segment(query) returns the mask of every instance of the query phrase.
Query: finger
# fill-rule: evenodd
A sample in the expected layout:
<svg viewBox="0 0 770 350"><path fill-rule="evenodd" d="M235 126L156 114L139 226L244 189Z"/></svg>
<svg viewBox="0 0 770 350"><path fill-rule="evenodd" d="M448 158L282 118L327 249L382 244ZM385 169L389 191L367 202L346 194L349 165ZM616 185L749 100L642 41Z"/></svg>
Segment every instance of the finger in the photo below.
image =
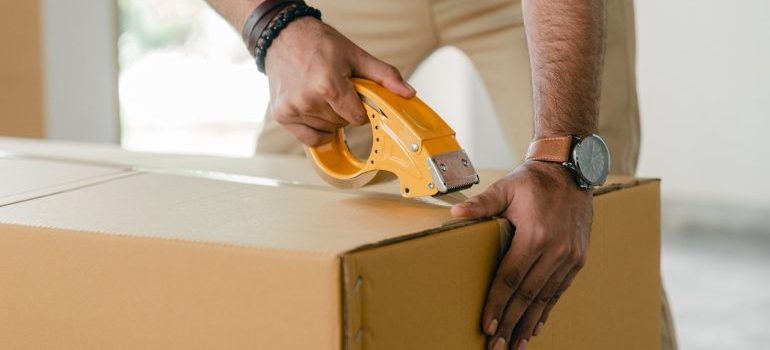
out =
<svg viewBox="0 0 770 350"><path fill-rule="evenodd" d="M347 124L344 124L331 122L323 118L312 115L304 115L302 119L296 122L296 124L302 124L306 125L312 129L323 132L333 133L342 128Z"/></svg>
<svg viewBox="0 0 770 350"><path fill-rule="evenodd" d="M514 237L511 247L502 260L490 287L485 304L482 319L482 324L485 334L492 336L498 333L502 326L502 318L511 298L520 286L538 257L531 254L531 245L528 241L525 235L517 233ZM512 324L509 328L509 333L513 326ZM508 336L503 340L508 342Z"/></svg>
<svg viewBox="0 0 770 350"><path fill-rule="evenodd" d="M337 115L325 101L319 99L305 98L298 98L291 102L284 100L274 103L271 107L271 113L276 122L284 126L292 124L303 124L318 131L329 132L333 132L349 123ZM299 133L305 135L311 132L303 130Z"/></svg>
<svg viewBox="0 0 770 350"><path fill-rule="evenodd" d="M553 308L560 299L564 292L569 288L577 274L581 270L580 266L576 266L571 270L570 270L557 290L554 294L549 302L544 309L539 321L540 327L544 325L548 319Z"/></svg>
<svg viewBox="0 0 770 350"><path fill-rule="evenodd" d="M356 58L354 64L354 75L374 81L391 91L405 98L413 98L416 93L415 89L404 80L399 71L395 67L383 62L363 50Z"/></svg>
<svg viewBox="0 0 770 350"><path fill-rule="evenodd" d="M326 103L324 101L310 111L301 116L299 122L320 130L327 131L334 131L349 125L348 121L342 118Z"/></svg>
<svg viewBox="0 0 770 350"><path fill-rule="evenodd" d="M325 121L329 125L334 125L337 129L349 124L349 122L334 111L327 101L327 96L332 96L328 93L322 91L327 91L331 89L324 87L319 87L318 90L308 90L292 101L290 109L294 111L294 116L289 118L283 118L289 123L304 123L308 116L312 116Z"/></svg>
<svg viewBox="0 0 770 350"><path fill-rule="evenodd" d="M528 308L515 327L512 337L512 344L520 344L524 342L528 343L531 337L539 335L542 328L542 324L540 324L540 320L546 306L550 304L560 287L571 270L573 265L565 262L562 258L561 262L562 264L550 278L532 304Z"/></svg>
<svg viewBox="0 0 770 350"><path fill-rule="evenodd" d="M284 127L296 137L299 141L308 146L314 147L330 142L334 136L334 132L329 132L315 129L304 124L293 123L291 124L284 124Z"/></svg>
<svg viewBox="0 0 770 350"><path fill-rule="evenodd" d="M327 101L332 110L338 115L353 125L362 125L368 122L365 111L352 82L350 79L343 79L336 98L329 99Z"/></svg>
<svg viewBox="0 0 770 350"><path fill-rule="evenodd" d="M505 343L515 348L521 345L519 343L511 343L514 329L527 309L534 304L545 284L549 280L555 269L553 265L542 260L538 259L521 283L509 299L503 315L493 339L504 339Z"/></svg>
<svg viewBox="0 0 770 350"><path fill-rule="evenodd" d="M453 206L450 212L453 217L472 218L481 218L494 216L504 211L513 198L500 184L500 182L497 182L480 194L470 198L464 202Z"/></svg>

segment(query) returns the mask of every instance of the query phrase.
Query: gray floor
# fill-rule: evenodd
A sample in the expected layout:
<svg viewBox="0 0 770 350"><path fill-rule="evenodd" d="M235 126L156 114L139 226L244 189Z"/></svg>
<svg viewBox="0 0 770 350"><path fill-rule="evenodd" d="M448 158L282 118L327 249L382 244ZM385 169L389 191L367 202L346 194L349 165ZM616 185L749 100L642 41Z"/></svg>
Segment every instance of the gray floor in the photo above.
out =
<svg viewBox="0 0 770 350"><path fill-rule="evenodd" d="M770 218L770 214L760 211L707 208L689 205L677 207L664 204L664 228L662 254L662 272L671 303L678 334L680 349L687 350L714 349L770 349L770 227L767 222Z"/></svg>

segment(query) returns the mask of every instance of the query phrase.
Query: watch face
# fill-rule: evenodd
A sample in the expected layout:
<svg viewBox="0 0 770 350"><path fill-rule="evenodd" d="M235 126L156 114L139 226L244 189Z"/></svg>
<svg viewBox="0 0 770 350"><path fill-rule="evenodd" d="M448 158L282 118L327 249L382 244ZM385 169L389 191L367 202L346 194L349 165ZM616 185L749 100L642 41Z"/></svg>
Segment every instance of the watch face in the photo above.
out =
<svg viewBox="0 0 770 350"><path fill-rule="evenodd" d="M573 151L573 155L577 169L582 177L592 186L603 184L609 171L610 163L610 157L608 149L603 140L598 135L589 135L578 142Z"/></svg>

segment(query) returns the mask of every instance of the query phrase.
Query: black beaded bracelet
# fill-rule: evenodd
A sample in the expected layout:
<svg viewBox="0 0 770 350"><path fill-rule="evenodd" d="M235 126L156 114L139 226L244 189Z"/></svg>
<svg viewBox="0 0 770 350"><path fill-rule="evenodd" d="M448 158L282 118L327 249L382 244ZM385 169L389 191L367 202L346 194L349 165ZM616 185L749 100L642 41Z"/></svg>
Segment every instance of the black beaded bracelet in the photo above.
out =
<svg viewBox="0 0 770 350"><path fill-rule="evenodd" d="M273 41L280 33L284 29L293 21L302 17L311 16L317 19L321 20L321 13L318 9L302 4L298 4L287 7L276 16L264 31L260 34L254 54L256 60L256 64L260 72L265 73L265 59L267 52Z"/></svg>

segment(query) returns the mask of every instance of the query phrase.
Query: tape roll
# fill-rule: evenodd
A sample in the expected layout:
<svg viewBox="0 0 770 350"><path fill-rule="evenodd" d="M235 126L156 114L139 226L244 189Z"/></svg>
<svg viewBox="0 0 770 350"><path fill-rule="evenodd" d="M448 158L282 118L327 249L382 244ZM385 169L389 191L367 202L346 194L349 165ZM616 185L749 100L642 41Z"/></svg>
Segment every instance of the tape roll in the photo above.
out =
<svg viewBox="0 0 770 350"><path fill-rule="evenodd" d="M371 116L369 126L372 131L372 145L366 159L361 159L350 150L347 143L344 128L339 129L329 143L315 147L305 147L305 151L319 176L328 183L335 187L343 189L353 189L362 187L374 179L380 171L370 165L375 163L372 157L372 150L378 149L374 144L375 140L380 141L381 136L376 137L379 119L383 116L381 110L365 95L373 93L369 90L364 88L359 81L354 80L354 84L360 97L367 116Z"/></svg>

